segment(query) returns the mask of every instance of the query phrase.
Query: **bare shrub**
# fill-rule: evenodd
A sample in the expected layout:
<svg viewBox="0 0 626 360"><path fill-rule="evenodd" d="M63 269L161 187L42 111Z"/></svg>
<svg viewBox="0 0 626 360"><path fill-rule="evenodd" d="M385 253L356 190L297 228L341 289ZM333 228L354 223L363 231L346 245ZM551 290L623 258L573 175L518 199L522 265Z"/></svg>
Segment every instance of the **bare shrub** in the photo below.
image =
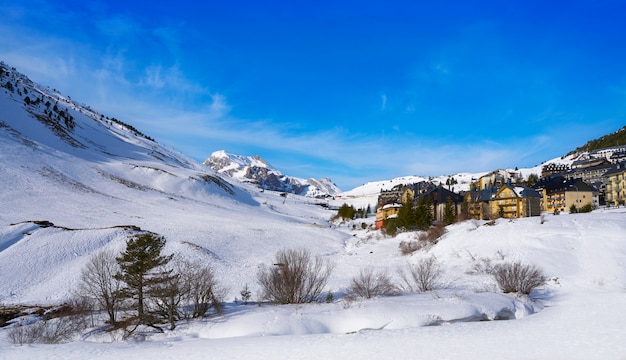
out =
<svg viewBox="0 0 626 360"><path fill-rule="evenodd" d="M49 344L57 344L71 341L76 335L86 328L86 323L84 317L70 316L65 316L46 320L40 320L32 324L16 326L10 329L7 334L7 338L10 343L19 345L36 343Z"/></svg>
<svg viewBox="0 0 626 360"><path fill-rule="evenodd" d="M119 267L116 258L116 254L109 250L104 250L91 257L83 269L81 273L78 293L82 296L90 298L96 302L101 309L106 311L109 323L115 324L116 320L116 314L123 300L119 294L123 286L122 281L116 278L115 274L119 272Z"/></svg>
<svg viewBox="0 0 626 360"><path fill-rule="evenodd" d="M189 287L189 293L188 300L193 307L193 311L192 316L195 318L204 317L212 307L219 314L223 308L223 300L227 291L219 282L214 272L210 266L196 262L186 262L185 269L187 270L182 272Z"/></svg>
<svg viewBox="0 0 626 360"><path fill-rule="evenodd" d="M156 269L158 273L163 274L160 280L148 289L147 293L148 297L154 308L153 312L167 321L170 325L170 330L174 330L176 326L176 321L180 319L180 315L179 308L187 297L189 291L189 287L180 271L183 265L177 266L175 270L164 265ZM176 262L170 261L171 264Z"/></svg>
<svg viewBox="0 0 626 360"><path fill-rule="evenodd" d="M493 274L493 266L490 258L481 258L480 261L475 261L473 265L471 270L466 273L470 274Z"/></svg>
<svg viewBox="0 0 626 360"><path fill-rule="evenodd" d="M162 272L171 271L169 276L150 290L151 299L156 309L156 313L168 321L170 325L170 330L175 330L175 322L182 317L188 318L190 317L197 318L205 316L209 309L214 308L217 312L221 312L224 293L209 265L184 259L178 256L174 256L168 265L158 270ZM189 303L189 307L182 306Z"/></svg>
<svg viewBox="0 0 626 360"><path fill-rule="evenodd" d="M418 238L418 240L423 241L425 241L436 244L440 237L444 235L446 231L445 226L443 223L439 222L434 226L433 226L426 230L426 232L420 234Z"/></svg>
<svg viewBox="0 0 626 360"><path fill-rule="evenodd" d="M333 264L318 257L312 258L308 250L304 249L284 249L277 253L273 267L264 267L260 269L257 275L257 279L262 289L262 298L272 302L282 304L303 303L307 303L320 300L320 295L326 285L333 268Z"/></svg>
<svg viewBox="0 0 626 360"><path fill-rule="evenodd" d="M497 283L501 290L505 293L515 292L523 294L528 294L535 288L544 284L547 280L541 269L533 265L526 265L519 262L499 264L493 268L493 273Z"/></svg>
<svg viewBox="0 0 626 360"><path fill-rule="evenodd" d="M417 264L409 265L409 271L407 275L404 271L400 271L400 275L404 281L407 288L410 292L423 292L433 290L440 286L440 279L443 274L442 267L435 257L430 257L425 259L420 260Z"/></svg>
<svg viewBox="0 0 626 360"><path fill-rule="evenodd" d="M397 286L393 284L390 276L383 271L375 273L373 268L369 267L365 269L361 269L359 275L353 278L352 277L350 291L357 296L369 299L376 296L392 296L400 294Z"/></svg>
<svg viewBox="0 0 626 360"><path fill-rule="evenodd" d="M28 330L26 326L20 325L9 329L7 332L7 341L12 344L19 345L33 343L28 341L29 337L26 334Z"/></svg>
<svg viewBox="0 0 626 360"><path fill-rule="evenodd" d="M444 223L437 223L437 225L431 227L424 232L421 232L417 238L417 240L407 241L400 241L399 248L402 255L409 255L415 252L420 250L427 249L436 244L441 237L446 231Z"/></svg>
<svg viewBox="0 0 626 360"><path fill-rule="evenodd" d="M399 248L402 255L409 255L413 253L422 249L428 245L428 243L423 241L411 240L413 241L401 241L399 244Z"/></svg>

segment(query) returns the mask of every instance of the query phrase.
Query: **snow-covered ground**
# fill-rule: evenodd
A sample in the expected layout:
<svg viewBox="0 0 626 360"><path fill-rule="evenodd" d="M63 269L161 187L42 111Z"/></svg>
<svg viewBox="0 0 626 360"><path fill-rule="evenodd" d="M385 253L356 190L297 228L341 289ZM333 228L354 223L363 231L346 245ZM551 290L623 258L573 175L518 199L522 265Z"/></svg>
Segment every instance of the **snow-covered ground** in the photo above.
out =
<svg viewBox="0 0 626 360"><path fill-rule="evenodd" d="M497 221L494 227L471 221L451 226L442 240L427 252L401 257L397 247L400 241L410 239L415 234L402 234L395 238L381 238L362 230L325 229L320 233L341 234L339 243L311 246L313 252L332 259L337 265L329 288L338 295L333 303L276 306L270 305L244 305L229 298L225 314L200 321L181 323L175 331L150 337L142 342L112 341L100 336L87 336L70 344L14 346L0 340L0 351L4 358L18 359L147 358L154 356L162 359L195 358L264 358L281 356L292 358L375 358L410 357L451 359L460 357L479 358L622 359L626 354L626 311L622 308L626 302L626 247L624 236L626 229L626 209L597 210L590 214L546 216L542 225L539 218ZM30 262L48 262L33 273L27 264L17 272L21 275L16 281L6 267L2 268L3 294L10 288L17 292L24 290L32 304L39 295L40 303L59 301L69 291L84 255L75 253L81 243L86 249L99 238L120 248L124 236L117 236L118 230L92 230L71 246L72 236L62 237L53 230L34 230L31 236L41 236L40 242L61 242L70 259L30 248ZM445 267L445 276L438 290L426 293L352 301L341 299L341 293L358 270L368 266L387 270L392 275L406 263L433 254ZM492 278L477 271L483 266L516 259L541 266L551 280L534 294L532 299L499 293ZM271 261L272 250L266 252L241 244L239 257L228 255L226 246L212 245L211 263L219 268L222 281L232 287L234 297L244 280L254 288L254 275L257 264ZM314 238L293 236L275 236L276 247L304 246ZM516 316L516 320L486 321L508 311ZM171 250L196 255L180 244L172 244ZM249 239L254 243L264 243L264 235L258 234ZM5 251L2 252L1 264L6 264ZM2 240L8 239L5 225ZM345 231L357 236L344 237ZM57 275L47 276L54 268ZM251 231L246 225L241 231Z"/></svg>
<svg viewBox="0 0 626 360"><path fill-rule="evenodd" d="M114 340L101 332L86 332L68 344L12 346L6 337L11 326L0 329L0 359L163 359L360 358L387 358L626 359L626 208L600 209L588 214L564 214L509 221L500 218L493 227L474 220L450 226L440 242L428 250L402 257L398 248L400 242L416 239L417 233L404 233L390 239L369 228L361 230L361 222L372 225L373 217L340 224L328 221L334 213L316 204L313 199L258 190L226 179L198 163L81 109L54 93L48 93L74 116L77 127L68 133L75 142L53 134L49 127L27 115L22 97L0 89L0 304L54 305L64 302L77 287L80 272L91 255L102 249L123 250L128 234L124 227L130 225L161 234L167 239L166 251L209 263L227 290L225 313L198 321L181 322L176 330L129 341ZM235 299L247 283L256 301L256 273L261 265L271 264L278 249L302 247L336 264L327 288L334 296L333 302L303 305L244 305ZM364 300L350 300L343 296L354 276L367 267L388 273L397 284L402 283L397 271L433 255L445 270L437 290ZM481 269L506 261L519 261L541 267L550 280L528 297L500 293L493 278ZM40 115L43 107L27 109Z"/></svg>

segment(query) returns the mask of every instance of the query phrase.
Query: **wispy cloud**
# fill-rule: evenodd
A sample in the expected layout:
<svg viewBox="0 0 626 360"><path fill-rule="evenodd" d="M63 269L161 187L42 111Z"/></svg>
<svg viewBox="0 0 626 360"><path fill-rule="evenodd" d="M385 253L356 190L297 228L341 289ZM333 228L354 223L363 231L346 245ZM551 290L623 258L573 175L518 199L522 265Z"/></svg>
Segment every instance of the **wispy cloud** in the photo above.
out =
<svg viewBox="0 0 626 360"><path fill-rule="evenodd" d="M387 102L388 98L386 94L381 94L380 96L381 100L381 104L380 109L381 111L385 111L387 107Z"/></svg>

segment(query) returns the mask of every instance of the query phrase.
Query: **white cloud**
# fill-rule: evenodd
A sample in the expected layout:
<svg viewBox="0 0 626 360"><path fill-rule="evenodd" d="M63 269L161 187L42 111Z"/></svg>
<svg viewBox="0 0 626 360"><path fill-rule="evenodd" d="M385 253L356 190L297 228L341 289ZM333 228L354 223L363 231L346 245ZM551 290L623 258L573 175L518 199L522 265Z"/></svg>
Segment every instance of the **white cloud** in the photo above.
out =
<svg viewBox="0 0 626 360"><path fill-rule="evenodd" d="M385 111L387 107L387 102L388 98L386 94L381 94L380 96L381 100L381 104L380 109L381 111Z"/></svg>
<svg viewBox="0 0 626 360"><path fill-rule="evenodd" d="M151 66L145 69L145 78L139 82L142 85L158 88L162 88L165 84L164 80L161 77L161 66Z"/></svg>

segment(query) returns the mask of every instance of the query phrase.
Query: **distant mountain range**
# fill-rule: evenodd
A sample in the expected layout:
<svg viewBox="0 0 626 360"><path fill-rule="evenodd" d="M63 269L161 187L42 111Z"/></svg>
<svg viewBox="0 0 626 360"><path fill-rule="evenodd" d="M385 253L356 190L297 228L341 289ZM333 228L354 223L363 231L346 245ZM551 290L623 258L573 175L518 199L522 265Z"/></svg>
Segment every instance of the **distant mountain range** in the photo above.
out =
<svg viewBox="0 0 626 360"><path fill-rule="evenodd" d="M242 182L252 184L263 190L285 192L310 197L323 197L334 196L342 191L328 178L318 180L311 178L307 180L295 177L288 176L273 168L263 159L259 156L245 156L227 153L226 151L221 150L212 153L210 157L205 160L203 164L220 173Z"/></svg>

